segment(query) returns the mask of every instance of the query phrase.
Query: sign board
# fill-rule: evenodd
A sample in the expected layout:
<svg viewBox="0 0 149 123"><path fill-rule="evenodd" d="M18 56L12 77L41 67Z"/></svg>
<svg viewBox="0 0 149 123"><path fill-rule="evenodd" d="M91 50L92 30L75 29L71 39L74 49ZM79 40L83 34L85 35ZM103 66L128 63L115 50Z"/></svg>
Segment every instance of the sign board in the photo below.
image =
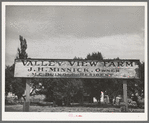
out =
<svg viewBox="0 0 149 123"><path fill-rule="evenodd" d="M104 60L100 61L96 60L85 60L61 59L25 59L27 60L16 59L15 62L15 70L14 77L18 77L35 78L111 78L126 79L139 79L139 60Z"/></svg>

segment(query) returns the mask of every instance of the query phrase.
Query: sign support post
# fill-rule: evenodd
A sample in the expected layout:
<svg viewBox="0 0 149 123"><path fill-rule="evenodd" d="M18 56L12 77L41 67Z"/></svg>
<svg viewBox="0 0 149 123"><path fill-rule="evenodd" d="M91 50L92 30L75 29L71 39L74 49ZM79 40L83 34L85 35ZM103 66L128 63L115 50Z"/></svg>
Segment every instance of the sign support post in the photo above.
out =
<svg viewBox="0 0 149 123"><path fill-rule="evenodd" d="M123 97L124 101L126 108L125 106L125 111L128 112L128 107L127 94L127 80L123 80Z"/></svg>
<svg viewBox="0 0 149 123"><path fill-rule="evenodd" d="M24 103L23 111L25 112L29 112L30 102L30 87L31 79L26 79L26 99Z"/></svg>

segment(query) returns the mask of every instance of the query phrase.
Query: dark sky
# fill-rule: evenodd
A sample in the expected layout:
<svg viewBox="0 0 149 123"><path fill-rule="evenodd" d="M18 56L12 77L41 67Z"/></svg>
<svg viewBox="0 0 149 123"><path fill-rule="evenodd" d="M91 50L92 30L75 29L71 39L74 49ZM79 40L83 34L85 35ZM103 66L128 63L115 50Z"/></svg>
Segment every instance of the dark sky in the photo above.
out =
<svg viewBox="0 0 149 123"><path fill-rule="evenodd" d="M119 57L125 59L139 59L144 62L144 49L145 41L144 37L145 15L145 8L142 6L7 6L6 9L6 65L12 65L17 52L17 47L19 47L19 35L22 35L27 41L28 47L27 52L30 58L36 58L74 58L75 56L85 58L89 52L90 53L99 51L103 54L104 58L114 58Z"/></svg>

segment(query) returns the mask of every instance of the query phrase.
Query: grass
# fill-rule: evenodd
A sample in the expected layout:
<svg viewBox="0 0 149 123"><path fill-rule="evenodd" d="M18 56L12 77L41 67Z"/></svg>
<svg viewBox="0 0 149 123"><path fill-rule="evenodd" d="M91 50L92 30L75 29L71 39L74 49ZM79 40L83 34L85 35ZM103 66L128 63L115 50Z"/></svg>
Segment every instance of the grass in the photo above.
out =
<svg viewBox="0 0 149 123"><path fill-rule="evenodd" d="M59 106L55 107L51 106L44 106L34 105L30 105L30 112L119 112L120 114L120 108L116 107L108 106L110 107L96 107L98 106L94 107L96 106L91 107L90 105L89 108L86 104L86 106L73 106L69 107L63 106ZM19 104L15 105L6 105L5 107L5 111L8 112L23 112L23 105ZM129 112L144 112L144 109L129 109Z"/></svg>
<svg viewBox="0 0 149 123"><path fill-rule="evenodd" d="M71 106L56 106L54 107L52 102L46 102L42 100L41 101L41 96L36 96L31 100L30 107L30 112L120 112L120 107L118 106L108 105L110 104L106 105L103 104L99 106L98 103L83 103L83 105L81 105L78 103L71 103ZM24 103L23 99L22 101L18 103L12 100L15 100L12 98L7 98L8 100L7 105L5 105L5 111L8 112L23 112L23 101ZM144 109L138 109L135 107L131 107L130 109L129 107L129 112L144 112ZM44 98L43 96L42 98Z"/></svg>

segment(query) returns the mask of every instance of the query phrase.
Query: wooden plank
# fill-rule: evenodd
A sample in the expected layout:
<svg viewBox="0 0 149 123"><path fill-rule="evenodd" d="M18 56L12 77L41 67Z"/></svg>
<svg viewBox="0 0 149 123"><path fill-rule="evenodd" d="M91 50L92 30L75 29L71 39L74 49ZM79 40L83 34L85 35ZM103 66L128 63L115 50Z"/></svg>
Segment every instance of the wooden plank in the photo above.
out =
<svg viewBox="0 0 149 123"><path fill-rule="evenodd" d="M24 60L19 59L15 60L15 72L14 76L17 77L36 78L101 78L110 79L114 78L121 79L139 79L139 61L137 60L107 60L109 61L105 60L100 61L96 60L63 60L55 60L51 59L47 60L37 59L39 60L30 59Z"/></svg>
<svg viewBox="0 0 149 123"><path fill-rule="evenodd" d="M125 111L126 110L127 113L128 111L128 107L127 94L127 80L123 80L123 94L124 102L126 107Z"/></svg>
<svg viewBox="0 0 149 123"><path fill-rule="evenodd" d="M31 79L26 79L26 99L24 103L23 111L25 112L29 112L30 104L30 87Z"/></svg>

